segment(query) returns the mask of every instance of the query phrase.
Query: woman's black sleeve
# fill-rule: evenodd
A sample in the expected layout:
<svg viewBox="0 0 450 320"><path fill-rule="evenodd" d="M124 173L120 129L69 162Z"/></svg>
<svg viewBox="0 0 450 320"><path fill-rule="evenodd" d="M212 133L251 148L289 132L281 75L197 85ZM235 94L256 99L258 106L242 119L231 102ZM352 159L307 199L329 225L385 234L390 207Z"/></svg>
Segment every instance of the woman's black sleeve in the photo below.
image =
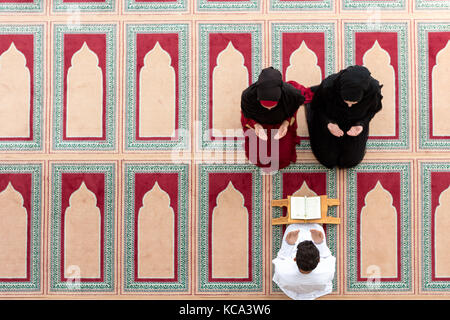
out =
<svg viewBox="0 0 450 320"><path fill-rule="evenodd" d="M380 90L378 90L374 95L374 99L372 100L366 116L358 121L355 125L360 125L364 127L362 128L366 128L368 127L371 120L377 112L379 112L382 108L382 101L381 101L383 97Z"/></svg>
<svg viewBox="0 0 450 320"><path fill-rule="evenodd" d="M330 123L336 123L336 120L333 119L328 116L326 112L327 103L329 103L329 98L327 98L327 90L325 89L321 86L319 86L316 90L314 94L314 97L311 103L311 107L314 112L315 116L313 117L318 117L318 118L322 124L323 122L326 126Z"/></svg>

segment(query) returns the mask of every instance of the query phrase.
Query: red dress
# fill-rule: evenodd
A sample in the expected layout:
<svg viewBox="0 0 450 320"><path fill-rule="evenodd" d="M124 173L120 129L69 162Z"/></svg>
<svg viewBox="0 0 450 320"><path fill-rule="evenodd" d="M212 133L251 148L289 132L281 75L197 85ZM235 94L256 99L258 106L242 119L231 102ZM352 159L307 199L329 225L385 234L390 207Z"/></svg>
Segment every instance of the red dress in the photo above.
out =
<svg viewBox="0 0 450 320"><path fill-rule="evenodd" d="M246 156L250 162L261 168L267 172L272 172L286 167L292 162L296 162L296 144L300 143L300 138L297 134L297 129L296 112L292 117L288 118L289 124L288 130L285 136L278 140L273 138L282 124L260 124L266 131L268 139L266 141L257 137L255 133L254 127L257 122L253 119L245 118L241 111L241 123L243 127L245 139L244 147ZM293 85L296 89L300 90L305 99L305 103L309 103L312 99L313 93L310 89L303 86L294 81L288 81L289 84Z"/></svg>

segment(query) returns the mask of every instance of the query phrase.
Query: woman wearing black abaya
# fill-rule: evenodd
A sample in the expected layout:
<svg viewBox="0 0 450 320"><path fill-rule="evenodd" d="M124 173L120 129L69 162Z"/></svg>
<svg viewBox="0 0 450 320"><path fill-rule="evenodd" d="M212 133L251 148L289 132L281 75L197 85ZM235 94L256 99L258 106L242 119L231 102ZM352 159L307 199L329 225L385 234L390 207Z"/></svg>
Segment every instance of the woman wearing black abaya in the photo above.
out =
<svg viewBox="0 0 450 320"><path fill-rule="evenodd" d="M375 114L381 110L382 106L381 86L378 81L371 77L370 72L366 67L354 65L327 77L318 87L312 88L314 95L311 104L307 105L307 119L312 151L320 163L329 168L337 167L348 168L353 167L360 163L365 155L366 145L369 133L369 123Z"/></svg>
<svg viewBox="0 0 450 320"><path fill-rule="evenodd" d="M256 82L243 91L241 99L241 121L245 136L245 152L247 157L251 162L267 171L275 171L283 168L296 161L296 153L295 146L300 140L296 133L297 126L296 113L299 107L305 102L311 102L312 92L294 81L283 82L281 73L275 69L270 67L262 70Z"/></svg>

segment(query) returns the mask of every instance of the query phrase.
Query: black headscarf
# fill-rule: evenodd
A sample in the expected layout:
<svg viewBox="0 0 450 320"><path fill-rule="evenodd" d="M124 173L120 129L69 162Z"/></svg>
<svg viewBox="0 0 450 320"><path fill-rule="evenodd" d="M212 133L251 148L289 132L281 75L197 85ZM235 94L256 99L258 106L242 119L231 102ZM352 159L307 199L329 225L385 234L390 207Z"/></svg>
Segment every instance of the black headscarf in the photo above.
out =
<svg viewBox="0 0 450 320"><path fill-rule="evenodd" d="M343 100L349 101L356 102L360 101L363 97L365 91L367 91L371 77L370 78L371 73L367 68L363 66L356 65L349 67L343 71L340 77L340 93Z"/></svg>
<svg viewBox="0 0 450 320"><path fill-rule="evenodd" d="M382 103L381 86L378 81L371 76L369 71L366 67L354 65L329 76L323 80L319 87L315 89L314 97L311 103L311 109L316 110L319 117L315 117L324 124L314 124L312 130L322 128L327 131L326 125L330 122L337 123L342 130L348 130L351 126L358 125L363 125L363 127L368 127L369 122L376 113L382 109ZM350 108L343 100L352 101L359 101Z"/></svg>
<svg viewBox="0 0 450 320"><path fill-rule="evenodd" d="M262 124L279 124L288 118L293 116L305 99L299 90L287 83L282 81L282 76L280 72L272 67L262 69L257 82L256 82L243 91L241 99L241 108L242 112L246 118L252 119ZM260 104L259 100L279 101L277 105L269 110L265 108Z"/></svg>

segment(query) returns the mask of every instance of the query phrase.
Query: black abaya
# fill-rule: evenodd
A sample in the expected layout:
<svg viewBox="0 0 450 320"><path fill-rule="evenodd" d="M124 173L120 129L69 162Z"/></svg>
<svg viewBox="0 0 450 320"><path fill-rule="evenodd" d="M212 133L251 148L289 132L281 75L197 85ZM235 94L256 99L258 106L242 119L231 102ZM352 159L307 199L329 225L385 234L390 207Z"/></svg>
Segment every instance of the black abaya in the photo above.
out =
<svg viewBox="0 0 450 320"><path fill-rule="evenodd" d="M325 78L317 88L314 88L315 93L310 105L307 105L307 119L311 146L312 150L318 161L328 168L332 168L336 166L344 168L354 167L361 162L365 155L366 145L369 133L369 122L377 112L381 110L382 106L381 99L382 99L380 83L370 76L370 72L364 67L354 66ZM363 93L361 100L349 108L342 97L342 85L341 76L351 68L354 73L358 75L355 79L353 85L360 88ZM329 123L337 124L344 133L343 137L337 137L332 134L327 127ZM346 132L353 126L358 126L359 124L364 128L358 136L349 136ZM348 85L348 74L347 72L345 85ZM363 74L364 79L360 79Z"/></svg>

